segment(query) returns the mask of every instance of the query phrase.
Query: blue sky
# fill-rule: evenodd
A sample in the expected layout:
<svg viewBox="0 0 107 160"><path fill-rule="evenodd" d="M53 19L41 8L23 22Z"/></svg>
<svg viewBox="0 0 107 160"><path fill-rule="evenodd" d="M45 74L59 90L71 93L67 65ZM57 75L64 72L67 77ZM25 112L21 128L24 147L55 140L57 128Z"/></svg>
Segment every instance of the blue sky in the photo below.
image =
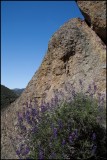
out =
<svg viewBox="0 0 107 160"><path fill-rule="evenodd" d="M73 18L79 17L83 19L83 16L82 16L78 7L75 1L31 1L14 1L4 2L2 0L1 5L1 83L11 89L16 88L25 88L40 65L46 52L48 47L48 43L51 37L59 28L61 26L70 19Z"/></svg>

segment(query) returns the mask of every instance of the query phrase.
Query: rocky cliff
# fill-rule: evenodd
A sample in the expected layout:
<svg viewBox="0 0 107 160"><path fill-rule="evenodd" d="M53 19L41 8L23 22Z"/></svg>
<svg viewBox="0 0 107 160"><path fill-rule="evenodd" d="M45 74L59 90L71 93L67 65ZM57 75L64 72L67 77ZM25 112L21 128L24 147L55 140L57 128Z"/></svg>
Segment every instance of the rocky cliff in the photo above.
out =
<svg viewBox="0 0 107 160"><path fill-rule="evenodd" d="M105 44L106 42L106 1L79 1L77 0L77 3L80 8L80 9L82 13L85 18L86 21L99 36L104 42Z"/></svg>
<svg viewBox="0 0 107 160"><path fill-rule="evenodd" d="M53 89L63 89L65 82L69 82L74 85L77 91L79 88L78 80L81 79L84 81L84 91L86 90L88 85L93 81L97 84L98 88L98 92L106 92L106 65L105 67L106 59L106 46L95 32L88 26L86 22L78 18L70 20L62 26L59 29L52 37L49 42L48 49L46 54L40 67L33 77L24 91L20 97L4 112L3 111L1 120L2 124L2 157L5 158L11 159L16 157L15 153L11 145L9 138L10 133L12 133L14 138L16 133L15 129L16 119L16 111L21 110L24 104L31 99L33 100L35 96L39 102L44 97L46 101L49 101L53 95Z"/></svg>

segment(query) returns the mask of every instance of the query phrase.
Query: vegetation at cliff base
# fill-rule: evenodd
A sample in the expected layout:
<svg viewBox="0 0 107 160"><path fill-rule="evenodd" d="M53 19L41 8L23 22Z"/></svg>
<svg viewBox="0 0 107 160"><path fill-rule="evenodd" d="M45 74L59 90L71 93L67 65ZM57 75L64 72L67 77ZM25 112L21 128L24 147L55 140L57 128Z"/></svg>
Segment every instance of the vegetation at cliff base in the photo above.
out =
<svg viewBox="0 0 107 160"><path fill-rule="evenodd" d="M94 90L92 92L92 86L89 87L86 93L81 92L77 93L74 89L70 90L69 95L70 95L69 99L62 100L60 95L64 95L60 92L55 92L55 96L50 103L44 103L39 106L38 107L35 99L35 108L31 105L26 104L26 108L24 108L22 112L18 112L18 123L17 125L19 130L19 134L17 139L21 142L15 150L19 158L30 159L88 159L92 158L95 159L106 159L106 140L105 121L106 117L105 108L105 102L103 94L98 94L97 98L93 97L96 91L96 87L97 86L93 85ZM15 146L14 142L13 144L14 148ZM11 140L13 140L12 138L11 136Z"/></svg>

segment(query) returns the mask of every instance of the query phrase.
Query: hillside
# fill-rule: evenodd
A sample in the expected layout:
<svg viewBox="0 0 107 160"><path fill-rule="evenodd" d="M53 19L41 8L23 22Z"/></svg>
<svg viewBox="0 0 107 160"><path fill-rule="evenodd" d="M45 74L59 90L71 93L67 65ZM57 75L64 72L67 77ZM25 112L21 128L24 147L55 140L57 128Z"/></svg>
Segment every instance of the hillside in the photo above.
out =
<svg viewBox="0 0 107 160"><path fill-rule="evenodd" d="M6 107L16 100L18 98L18 94L17 96L13 91L6 87L2 85L1 86L1 109L2 109Z"/></svg>
<svg viewBox="0 0 107 160"><path fill-rule="evenodd" d="M24 88L22 89L14 88L16 89L12 89L13 92L19 96L21 95L24 90Z"/></svg>

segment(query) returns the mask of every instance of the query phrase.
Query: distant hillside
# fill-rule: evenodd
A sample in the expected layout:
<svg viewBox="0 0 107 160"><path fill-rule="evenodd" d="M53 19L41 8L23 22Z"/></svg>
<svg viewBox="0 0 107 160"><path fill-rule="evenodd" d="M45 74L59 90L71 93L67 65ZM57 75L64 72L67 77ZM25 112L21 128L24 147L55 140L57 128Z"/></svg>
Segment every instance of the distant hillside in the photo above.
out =
<svg viewBox="0 0 107 160"><path fill-rule="evenodd" d="M2 85L1 86L1 109L2 109L6 107L13 102L18 98L18 95L13 92L13 91L6 87Z"/></svg>
<svg viewBox="0 0 107 160"><path fill-rule="evenodd" d="M13 92L19 96L22 95L20 94L24 91L24 87L23 89L14 88L16 89L12 89Z"/></svg>

